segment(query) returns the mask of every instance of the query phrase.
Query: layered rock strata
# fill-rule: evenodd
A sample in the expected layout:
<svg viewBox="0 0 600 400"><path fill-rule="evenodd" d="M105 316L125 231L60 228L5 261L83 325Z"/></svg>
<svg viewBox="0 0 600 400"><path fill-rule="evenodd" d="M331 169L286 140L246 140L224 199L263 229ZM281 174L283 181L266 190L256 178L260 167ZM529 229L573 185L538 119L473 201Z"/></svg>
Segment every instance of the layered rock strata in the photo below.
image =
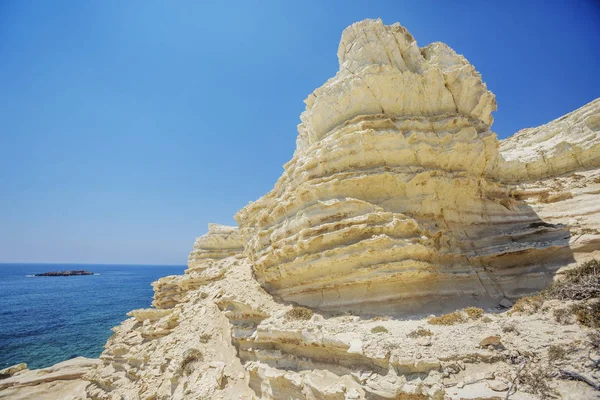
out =
<svg viewBox="0 0 600 400"><path fill-rule="evenodd" d="M491 175L505 182L518 183L541 180L551 177L555 177L581 170L595 169L600 167L600 98L599 98L566 115L539 127L524 129L507 139L502 141L500 145L501 158L490 172Z"/></svg>
<svg viewBox="0 0 600 400"><path fill-rule="evenodd" d="M155 294L153 304L156 308L168 309L173 307L180 302L188 291L193 290L222 277L223 273L222 269L215 265L215 261L232 256L240 255L243 250L242 240L237 227L233 227L211 223L208 227L208 233L197 238L193 249L188 258L188 268L183 276L168 276L160 279L153 283Z"/></svg>
<svg viewBox="0 0 600 400"><path fill-rule="evenodd" d="M493 305L504 297L514 298L546 286L555 267L571 260L565 226L545 224L528 205L515 199L506 185L488 177L488 172L498 161L498 139L489 129L497 103L473 67L465 58L440 42L420 49L411 35L398 24L384 26L381 21L365 20L344 30L338 52L340 71L305 100L306 108L298 128L297 150L272 192L244 208L235 217L246 243L245 254L251 260L258 281L271 293L283 299L327 311L399 315L439 311L468 304Z"/></svg>
<svg viewBox="0 0 600 400"><path fill-rule="evenodd" d="M600 248L600 98L599 98L562 117L536 128L525 129L500 142L500 156L490 174L496 179L510 184L512 196L526 202L547 223L568 225L571 234L569 246L577 259L586 259L592 253Z"/></svg>
<svg viewBox="0 0 600 400"><path fill-rule="evenodd" d="M91 371L99 364L99 360L82 357L77 357L70 360L64 361L47 368L32 370L27 369L24 363L14 367L7 379L0 375L0 400L18 400L33 399L37 400L76 399L86 399L86 386L91 383L83 376Z"/></svg>

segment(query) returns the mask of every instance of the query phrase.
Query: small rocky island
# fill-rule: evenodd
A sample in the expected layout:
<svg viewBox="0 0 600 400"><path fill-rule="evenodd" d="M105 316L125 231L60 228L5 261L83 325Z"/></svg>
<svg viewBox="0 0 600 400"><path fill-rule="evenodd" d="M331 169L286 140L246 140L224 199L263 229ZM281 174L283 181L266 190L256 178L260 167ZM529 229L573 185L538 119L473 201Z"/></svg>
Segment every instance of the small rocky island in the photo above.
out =
<svg viewBox="0 0 600 400"><path fill-rule="evenodd" d="M69 271L54 271L37 274L33 275L36 276L72 276L89 275L93 275L94 273L89 271L83 270L71 270Z"/></svg>

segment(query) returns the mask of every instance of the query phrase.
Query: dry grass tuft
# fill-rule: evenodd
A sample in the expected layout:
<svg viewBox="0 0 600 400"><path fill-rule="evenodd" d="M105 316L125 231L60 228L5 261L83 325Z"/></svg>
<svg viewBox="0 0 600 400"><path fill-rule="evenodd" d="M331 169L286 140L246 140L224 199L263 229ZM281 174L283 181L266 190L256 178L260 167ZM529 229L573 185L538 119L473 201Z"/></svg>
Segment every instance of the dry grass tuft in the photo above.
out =
<svg viewBox="0 0 600 400"><path fill-rule="evenodd" d="M490 317L486 316L485 316L480 320L485 323L489 323L493 321Z"/></svg>
<svg viewBox="0 0 600 400"><path fill-rule="evenodd" d="M555 321L561 324L566 325L571 323L573 314L572 309L568 308L559 308L553 310L553 314Z"/></svg>
<svg viewBox="0 0 600 400"><path fill-rule="evenodd" d="M535 313L540 309L543 304L544 300L544 295L540 293L535 295L523 297L517 300L510 311L510 313L520 313L531 314Z"/></svg>
<svg viewBox="0 0 600 400"><path fill-rule="evenodd" d="M195 368L195 364L203 361L203 354L199 350L195 349L188 349L184 354L184 358L180 365L180 370L187 376L192 374Z"/></svg>
<svg viewBox="0 0 600 400"><path fill-rule="evenodd" d="M285 315L286 319L291 320L310 320L313 315L313 311L311 309L303 307L293 307L292 309L288 311Z"/></svg>
<svg viewBox="0 0 600 400"><path fill-rule="evenodd" d="M206 343L211 339L211 335L209 334L202 334L199 338L200 342L202 343Z"/></svg>
<svg viewBox="0 0 600 400"><path fill-rule="evenodd" d="M406 335L410 338L424 337L429 336L433 336L433 333L428 329L422 328L424 327L419 327L418 329L410 332Z"/></svg>
<svg viewBox="0 0 600 400"><path fill-rule="evenodd" d="M468 317L474 320L478 319L482 317L485 311L481 308L473 307L469 307L464 310Z"/></svg>
<svg viewBox="0 0 600 400"><path fill-rule="evenodd" d="M428 323L434 325L453 325L458 323L462 323L466 320L463 314L457 311L450 313L436 317L435 316L428 319Z"/></svg>
<svg viewBox="0 0 600 400"><path fill-rule="evenodd" d="M562 360L566 357L567 353L567 351L562 347L555 345L551 345L548 349L548 357L551 362Z"/></svg>
<svg viewBox="0 0 600 400"><path fill-rule="evenodd" d="M373 334L380 333L389 333L389 331L384 327L379 325L371 329L371 333L375 333Z"/></svg>
<svg viewBox="0 0 600 400"><path fill-rule="evenodd" d="M600 301L596 301L591 303L585 304L580 304L573 307L577 320L580 324L588 327L593 328L600 329Z"/></svg>

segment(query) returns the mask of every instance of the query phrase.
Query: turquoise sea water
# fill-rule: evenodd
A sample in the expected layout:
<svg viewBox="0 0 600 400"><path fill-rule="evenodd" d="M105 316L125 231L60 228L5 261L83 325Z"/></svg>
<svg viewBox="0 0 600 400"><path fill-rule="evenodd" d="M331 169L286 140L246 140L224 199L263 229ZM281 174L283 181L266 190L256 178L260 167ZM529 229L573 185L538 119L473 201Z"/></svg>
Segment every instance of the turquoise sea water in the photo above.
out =
<svg viewBox="0 0 600 400"><path fill-rule="evenodd" d="M99 265L77 264L0 264L0 369L21 362L26 362L29 368L42 368L77 356L98 357L103 349L103 345L112 333L111 328L127 318L126 313L132 309L149 307L152 300L153 290L150 284L158 278L168 275L182 274L186 266ZM84 269L98 274L91 276L49 277L31 277L32 274L50 271Z"/></svg>

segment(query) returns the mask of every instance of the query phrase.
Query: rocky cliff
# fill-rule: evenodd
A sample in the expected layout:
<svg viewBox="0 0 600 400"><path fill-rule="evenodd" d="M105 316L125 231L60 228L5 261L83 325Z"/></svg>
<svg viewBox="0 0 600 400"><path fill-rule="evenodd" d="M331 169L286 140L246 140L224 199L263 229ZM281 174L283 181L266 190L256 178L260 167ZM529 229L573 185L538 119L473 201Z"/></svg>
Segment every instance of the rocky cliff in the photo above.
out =
<svg viewBox="0 0 600 400"><path fill-rule="evenodd" d="M525 130L500 143L490 129L495 100L471 64L440 42L420 49L405 28L366 19L344 30L339 50L340 72L308 97L298 130L297 149L273 190L237 213L239 228L209 225L209 232L196 241L184 276L164 277L155 283L154 308L134 310L109 340L97 366L85 376L86 393L77 396L93 399L370 399L491 399L592 398L597 392L589 385L599 381L600 338L594 316L600 267L593 263L573 270L574 264L600 257L600 236L599 99L543 127ZM567 295L556 286L545 294L521 299L511 308L511 300L540 289L553 280L576 283L577 291Z"/></svg>
<svg viewBox="0 0 600 400"><path fill-rule="evenodd" d="M552 270L572 260L568 245L569 232L564 225L545 225L531 207L512 196L510 188L500 179L490 179L487 172L500 162L497 136L489 130L496 105L493 93L488 91L479 74L467 60L440 42L420 49L412 36L398 24L385 26L379 21L365 20L344 30L338 52L340 71L308 97L298 130L297 150L273 190L235 215L246 243L245 254L252 263L257 278L267 291L285 300L328 311L392 315L438 312L467 305L495 306L503 297L515 298L548 285Z"/></svg>

